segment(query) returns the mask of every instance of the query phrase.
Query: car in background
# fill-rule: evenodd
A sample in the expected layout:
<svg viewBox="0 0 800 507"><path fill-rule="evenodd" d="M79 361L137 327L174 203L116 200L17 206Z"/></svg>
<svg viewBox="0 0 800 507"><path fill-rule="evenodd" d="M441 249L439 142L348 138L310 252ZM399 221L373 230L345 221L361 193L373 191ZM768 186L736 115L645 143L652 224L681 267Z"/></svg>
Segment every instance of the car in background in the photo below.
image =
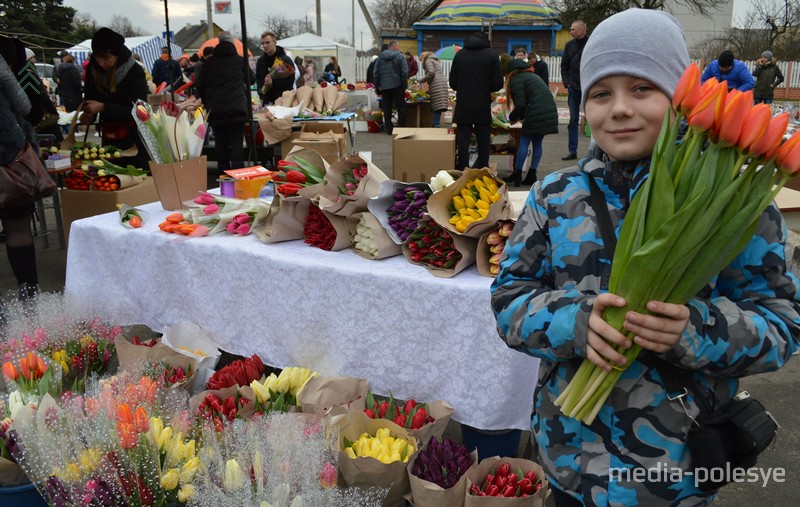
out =
<svg viewBox="0 0 800 507"><path fill-rule="evenodd" d="M55 95L56 93L57 85L54 79L55 66L51 64L39 62L34 63L38 74L44 83L47 90L50 95Z"/></svg>

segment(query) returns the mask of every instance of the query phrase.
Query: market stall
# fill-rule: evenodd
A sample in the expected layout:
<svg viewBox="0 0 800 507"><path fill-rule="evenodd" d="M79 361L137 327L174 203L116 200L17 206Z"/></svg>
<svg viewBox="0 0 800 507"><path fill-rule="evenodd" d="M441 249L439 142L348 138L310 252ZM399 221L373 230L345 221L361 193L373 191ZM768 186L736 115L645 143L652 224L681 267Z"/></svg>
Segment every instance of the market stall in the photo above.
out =
<svg viewBox="0 0 800 507"><path fill-rule="evenodd" d="M356 79L355 61L356 57L356 52L355 48L309 33L305 33L277 41L278 45L291 52L292 57L313 58L317 65L316 77L320 76L330 56L335 56L342 71L342 76L349 83L355 83Z"/></svg>
<svg viewBox="0 0 800 507"><path fill-rule="evenodd" d="M162 36L156 35L150 35L146 36L125 37L125 46L135 54L139 54L147 70L152 69L153 63L161 56L161 48L166 46L166 41ZM76 64L80 65L84 61L88 59L91 52L91 39L88 39L65 50L75 58ZM183 52L182 48L173 42L170 43L172 58L179 59Z"/></svg>
<svg viewBox="0 0 800 507"><path fill-rule="evenodd" d="M156 331L182 320L194 321L210 333L221 349L246 356L257 352L272 366L301 365L329 375L347 375L368 378L375 394L387 395L390 388L399 399L444 399L455 408L454 419L480 429L528 429L539 361L507 348L498 336L489 303L491 278L479 276L473 266L451 279L438 278L400 256L371 262L348 250L329 252L294 241L265 245L252 235L244 237L214 236L189 240L160 232L157 224L168 214L156 203L141 207L151 216L142 228L133 231L119 226L119 215L113 212L72 223L65 287L66 294L97 307L119 324L144 323Z"/></svg>

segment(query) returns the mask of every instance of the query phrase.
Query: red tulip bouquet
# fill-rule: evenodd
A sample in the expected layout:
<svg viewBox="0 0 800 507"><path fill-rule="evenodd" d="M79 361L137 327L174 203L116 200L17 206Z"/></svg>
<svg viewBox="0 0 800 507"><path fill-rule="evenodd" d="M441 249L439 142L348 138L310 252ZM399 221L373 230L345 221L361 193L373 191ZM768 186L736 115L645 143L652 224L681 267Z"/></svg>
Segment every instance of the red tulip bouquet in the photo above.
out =
<svg viewBox="0 0 800 507"><path fill-rule="evenodd" d="M646 305L651 299L684 305L739 254L752 239L759 218L783 186L800 171L800 134L780 145L789 120L785 112L772 118L770 107L764 103L753 106L752 92L727 91L727 84L709 80L701 88L699 67L692 63L680 79L672 99L677 117L669 110L653 154L649 176L632 202L622 226L613 260L609 291L625 298L628 306L608 308L604 314L605 321L624 333L623 324L627 311L647 313ZM569 385L556 401L564 414L590 424L599 412L625 367L606 372L586 359ZM630 365L642 348L635 344L622 352ZM678 128L685 118L690 131L680 140Z"/></svg>

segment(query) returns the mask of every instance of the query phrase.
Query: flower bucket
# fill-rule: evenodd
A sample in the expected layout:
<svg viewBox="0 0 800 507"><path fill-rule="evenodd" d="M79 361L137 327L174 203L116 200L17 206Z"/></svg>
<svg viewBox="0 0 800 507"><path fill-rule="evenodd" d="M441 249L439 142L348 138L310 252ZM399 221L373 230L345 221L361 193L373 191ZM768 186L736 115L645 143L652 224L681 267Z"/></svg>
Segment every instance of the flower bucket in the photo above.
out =
<svg viewBox="0 0 800 507"><path fill-rule="evenodd" d="M18 486L4 487L0 487L0 505L17 506L15 505L30 507L47 507L48 504L36 489L32 483L28 483Z"/></svg>
<svg viewBox="0 0 800 507"><path fill-rule="evenodd" d="M367 123L368 132L373 133L378 133L381 131L381 127L379 122L378 121L368 120Z"/></svg>
<svg viewBox="0 0 800 507"><path fill-rule="evenodd" d="M222 196L229 197L235 197L235 180L232 178L221 178L217 179L218 184L219 182L220 193Z"/></svg>
<svg viewBox="0 0 800 507"><path fill-rule="evenodd" d="M270 179L269 177L263 177L261 178L256 178L248 180L235 180L234 187L235 198L240 199L258 198L263 188Z"/></svg>

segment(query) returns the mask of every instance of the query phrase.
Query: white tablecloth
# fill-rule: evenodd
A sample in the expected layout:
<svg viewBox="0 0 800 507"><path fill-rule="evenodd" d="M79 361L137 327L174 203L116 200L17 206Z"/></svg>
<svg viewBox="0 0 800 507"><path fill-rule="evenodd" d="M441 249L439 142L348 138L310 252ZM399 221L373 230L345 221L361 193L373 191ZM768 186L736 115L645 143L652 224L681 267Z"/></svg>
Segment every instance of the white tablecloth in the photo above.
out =
<svg viewBox="0 0 800 507"><path fill-rule="evenodd" d="M386 396L390 389L398 399L445 400L455 408L454 419L481 429L528 428L539 360L507 348L497 334L490 306L490 278L479 276L474 267L450 279L437 278L400 256L378 261L365 260L351 251L327 252L298 241L275 244L262 244L256 236L237 237L226 234L191 239L158 231L158 225L167 214L157 202L140 207L151 215L141 230L121 227L116 212L73 222L70 233L65 292L122 325L144 324L155 330L186 320L194 322L209 332L222 350L241 355L259 354L267 364L279 367L301 365L328 375L349 375L368 379L374 393Z"/></svg>

